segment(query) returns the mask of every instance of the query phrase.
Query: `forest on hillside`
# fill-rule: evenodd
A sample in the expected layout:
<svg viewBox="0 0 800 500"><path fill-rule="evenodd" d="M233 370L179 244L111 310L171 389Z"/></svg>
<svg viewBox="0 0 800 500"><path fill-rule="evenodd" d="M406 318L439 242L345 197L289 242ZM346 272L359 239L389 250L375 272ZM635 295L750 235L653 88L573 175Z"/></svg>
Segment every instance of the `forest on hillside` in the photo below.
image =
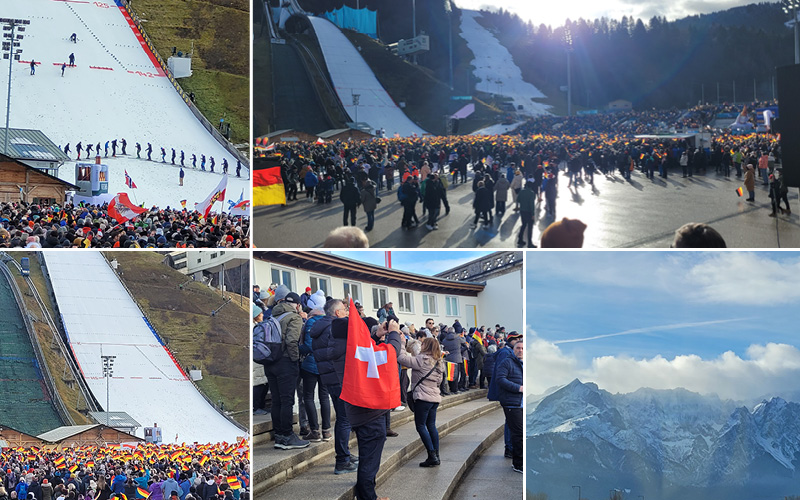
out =
<svg viewBox="0 0 800 500"><path fill-rule="evenodd" d="M783 24L788 20L778 3L758 3L706 15L692 16L671 22L656 16L647 21L626 17L619 20L605 19L570 21L558 28L526 22L508 11L484 12L484 22L510 51L526 79L550 95L567 82L567 54L566 33L570 32L572 40L571 62L573 104L588 109L602 109L610 100L621 99L632 101L636 109L682 107L697 104L704 95L705 102L716 103L718 84L720 102L734 102L742 102L772 99L776 86L774 79L776 67L794 63L793 32Z"/></svg>

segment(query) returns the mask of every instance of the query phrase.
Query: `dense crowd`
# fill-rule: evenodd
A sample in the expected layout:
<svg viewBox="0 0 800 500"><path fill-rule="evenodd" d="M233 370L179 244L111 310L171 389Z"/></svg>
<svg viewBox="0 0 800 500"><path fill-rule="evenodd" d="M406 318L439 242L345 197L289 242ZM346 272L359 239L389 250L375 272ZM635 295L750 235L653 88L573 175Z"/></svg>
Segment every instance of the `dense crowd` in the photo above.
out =
<svg viewBox="0 0 800 500"><path fill-rule="evenodd" d="M342 226L355 226L357 209L363 209L368 220L364 230L368 232L375 226L375 212L382 197L398 197L397 219L402 228L410 230L423 225L430 231L438 229L438 217L450 213L449 188L460 183L472 183L473 229L481 220L484 226L499 225L506 213L518 211L523 224L517 239L519 245L536 246L530 237L537 205L544 204L546 214L556 220L559 176L568 175L571 190L583 185L594 185L595 173L630 180L632 175L642 175L649 179L679 174L685 177L714 172L717 176L744 178L749 189L748 164L752 166L773 199L782 198L787 189L780 177L781 150L777 138L767 134L734 135L727 131L712 131L709 142L696 143L694 138L670 137L634 138L633 133L652 132L657 123L695 125L703 122L717 111L714 107L701 106L685 112L643 112L573 117L539 117L520 129L521 135L378 139L364 142L298 143L274 145L272 153L280 156L282 178L288 203L298 202L298 195L304 193L306 202L328 204L337 196L343 208Z"/></svg>
<svg viewBox="0 0 800 500"><path fill-rule="evenodd" d="M0 248L159 248L249 248L249 217L232 216L212 213L205 219L198 211L181 210L168 207L164 209L153 208L122 224L108 215L108 204L98 205L83 205L43 206L21 202L0 202Z"/></svg>
<svg viewBox="0 0 800 500"><path fill-rule="evenodd" d="M71 447L58 450L45 450L34 447L5 448L0 455L0 500L107 500L111 499L190 500L248 500L250 477L247 442L243 441L236 444L223 443L204 445L157 445L151 444Z"/></svg>
<svg viewBox="0 0 800 500"><path fill-rule="evenodd" d="M421 327L397 318L391 302L384 304L373 317L366 315L363 305L326 296L320 289L313 293L309 286L302 295L291 291L284 285L273 284L265 292L254 286L253 318L254 359L264 370L255 374L254 412L265 415L268 390L271 396L271 414L275 436L275 448L287 450L307 447L313 442L334 440L335 450L334 474L357 472L355 492L358 499L375 500L375 479L385 438L399 435L391 429L390 412L413 407L416 430L427 451L427 458L420 467L434 467L440 464L438 432L436 426L436 412L443 396L488 387L488 399L500 402L506 415L505 456L511 459L514 470L522 473L522 383L523 345L521 335L497 325L493 328L464 328L457 319L451 325L437 324L429 317ZM397 354L398 368L391 377L399 377L398 407L377 409L356 406L342 399L348 332L351 321L360 321L369 330L374 345L389 344ZM351 430L358 436L359 457L351 455L348 444ZM295 393L299 402L299 438L295 431L292 418ZM276 359L264 355L263 347L270 345L279 353ZM335 409L336 421L331 423L331 406ZM279 335L270 344L268 340L276 331Z"/></svg>

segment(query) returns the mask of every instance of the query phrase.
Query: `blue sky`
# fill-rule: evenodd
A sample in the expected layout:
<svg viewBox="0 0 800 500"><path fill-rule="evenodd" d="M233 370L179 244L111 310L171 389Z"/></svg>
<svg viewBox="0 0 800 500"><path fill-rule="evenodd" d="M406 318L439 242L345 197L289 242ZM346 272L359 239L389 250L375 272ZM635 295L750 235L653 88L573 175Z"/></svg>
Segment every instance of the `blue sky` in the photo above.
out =
<svg viewBox="0 0 800 500"><path fill-rule="evenodd" d="M392 251L392 268L430 276L450 269L467 262L494 253L490 251L434 251ZM333 254L368 263L383 266L385 265L385 251L332 251Z"/></svg>
<svg viewBox="0 0 800 500"><path fill-rule="evenodd" d="M536 387L549 383L558 384L564 379L593 377L622 392L653 385L663 388L691 385L693 390L748 396L761 390L757 383L765 383L765 388L778 390L800 375L800 352L797 348L800 321L800 254L795 252L568 252L548 253L540 252L527 255L527 322L531 331L529 351L549 373L541 373Z"/></svg>

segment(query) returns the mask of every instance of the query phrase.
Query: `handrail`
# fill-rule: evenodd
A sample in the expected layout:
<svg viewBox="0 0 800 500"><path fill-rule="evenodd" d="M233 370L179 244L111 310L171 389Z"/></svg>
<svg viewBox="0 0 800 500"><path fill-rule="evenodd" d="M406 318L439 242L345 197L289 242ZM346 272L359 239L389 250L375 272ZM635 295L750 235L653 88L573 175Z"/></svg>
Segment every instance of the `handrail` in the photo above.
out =
<svg viewBox="0 0 800 500"><path fill-rule="evenodd" d="M52 375L46 362L40 345L36 338L35 328L30 319L29 315L23 311L22 307L24 303L24 299L20 290L5 262L0 262L0 270L9 283L16 300L20 313L23 318L28 336L32 346L36 360L39 365L45 387L62 423L70 425L75 424L60 396L55 386Z"/></svg>
<svg viewBox="0 0 800 500"><path fill-rule="evenodd" d="M250 163L249 158L238 150L223 136L217 130L211 123L197 108L191 100L188 93L184 91L151 41L140 21L138 16L132 9L128 0L120 0L129 15L158 62L161 68L169 79L173 86L195 116L207 131L216 139L219 144L242 163L244 167L250 170Z"/></svg>

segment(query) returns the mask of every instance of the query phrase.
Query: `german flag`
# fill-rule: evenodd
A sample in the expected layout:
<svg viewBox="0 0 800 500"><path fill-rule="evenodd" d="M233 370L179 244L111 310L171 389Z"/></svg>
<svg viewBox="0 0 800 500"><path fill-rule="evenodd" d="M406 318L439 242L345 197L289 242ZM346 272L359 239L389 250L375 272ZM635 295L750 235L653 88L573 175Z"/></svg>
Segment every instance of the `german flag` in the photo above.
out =
<svg viewBox="0 0 800 500"><path fill-rule="evenodd" d="M94 460L89 460L86 462L86 466L89 467L94 467L95 465L95 464Z"/></svg>
<svg viewBox="0 0 800 500"><path fill-rule="evenodd" d="M257 161L253 173L253 203L255 206L276 205L286 205L286 195L283 182L281 175L281 169L279 161L268 158L263 161Z"/></svg>
<svg viewBox="0 0 800 500"><path fill-rule="evenodd" d="M230 455L221 455L217 457L218 459L219 460L223 462L229 462L233 460L233 457Z"/></svg>
<svg viewBox="0 0 800 500"><path fill-rule="evenodd" d="M202 467L203 466L209 461L209 457L208 455L204 455L199 461L199 463Z"/></svg>
<svg viewBox="0 0 800 500"><path fill-rule="evenodd" d="M739 197L743 196L743 192L744 192L743 188L741 186L736 189L736 192Z"/></svg>
<svg viewBox="0 0 800 500"><path fill-rule="evenodd" d="M143 498L148 498L150 494L151 493L147 490L140 487L137 487L137 491L136 489L137 494Z"/></svg>
<svg viewBox="0 0 800 500"><path fill-rule="evenodd" d="M228 476L226 479L228 484L231 489L241 489L241 484L239 481L237 476Z"/></svg>
<svg viewBox="0 0 800 500"><path fill-rule="evenodd" d="M69 470L71 474L72 472L73 474L78 470L78 466L76 465L72 465L68 470Z"/></svg>
<svg viewBox="0 0 800 500"><path fill-rule="evenodd" d="M61 456L54 460L54 464L59 468L65 468L65 460L63 456Z"/></svg>
<svg viewBox="0 0 800 500"><path fill-rule="evenodd" d="M464 359L463 362L465 373L467 375L469 374L468 365L468 360L466 359Z"/></svg>
<svg viewBox="0 0 800 500"><path fill-rule="evenodd" d="M455 380L456 370L456 363L446 362L447 366L447 380L449 381L453 381Z"/></svg>

